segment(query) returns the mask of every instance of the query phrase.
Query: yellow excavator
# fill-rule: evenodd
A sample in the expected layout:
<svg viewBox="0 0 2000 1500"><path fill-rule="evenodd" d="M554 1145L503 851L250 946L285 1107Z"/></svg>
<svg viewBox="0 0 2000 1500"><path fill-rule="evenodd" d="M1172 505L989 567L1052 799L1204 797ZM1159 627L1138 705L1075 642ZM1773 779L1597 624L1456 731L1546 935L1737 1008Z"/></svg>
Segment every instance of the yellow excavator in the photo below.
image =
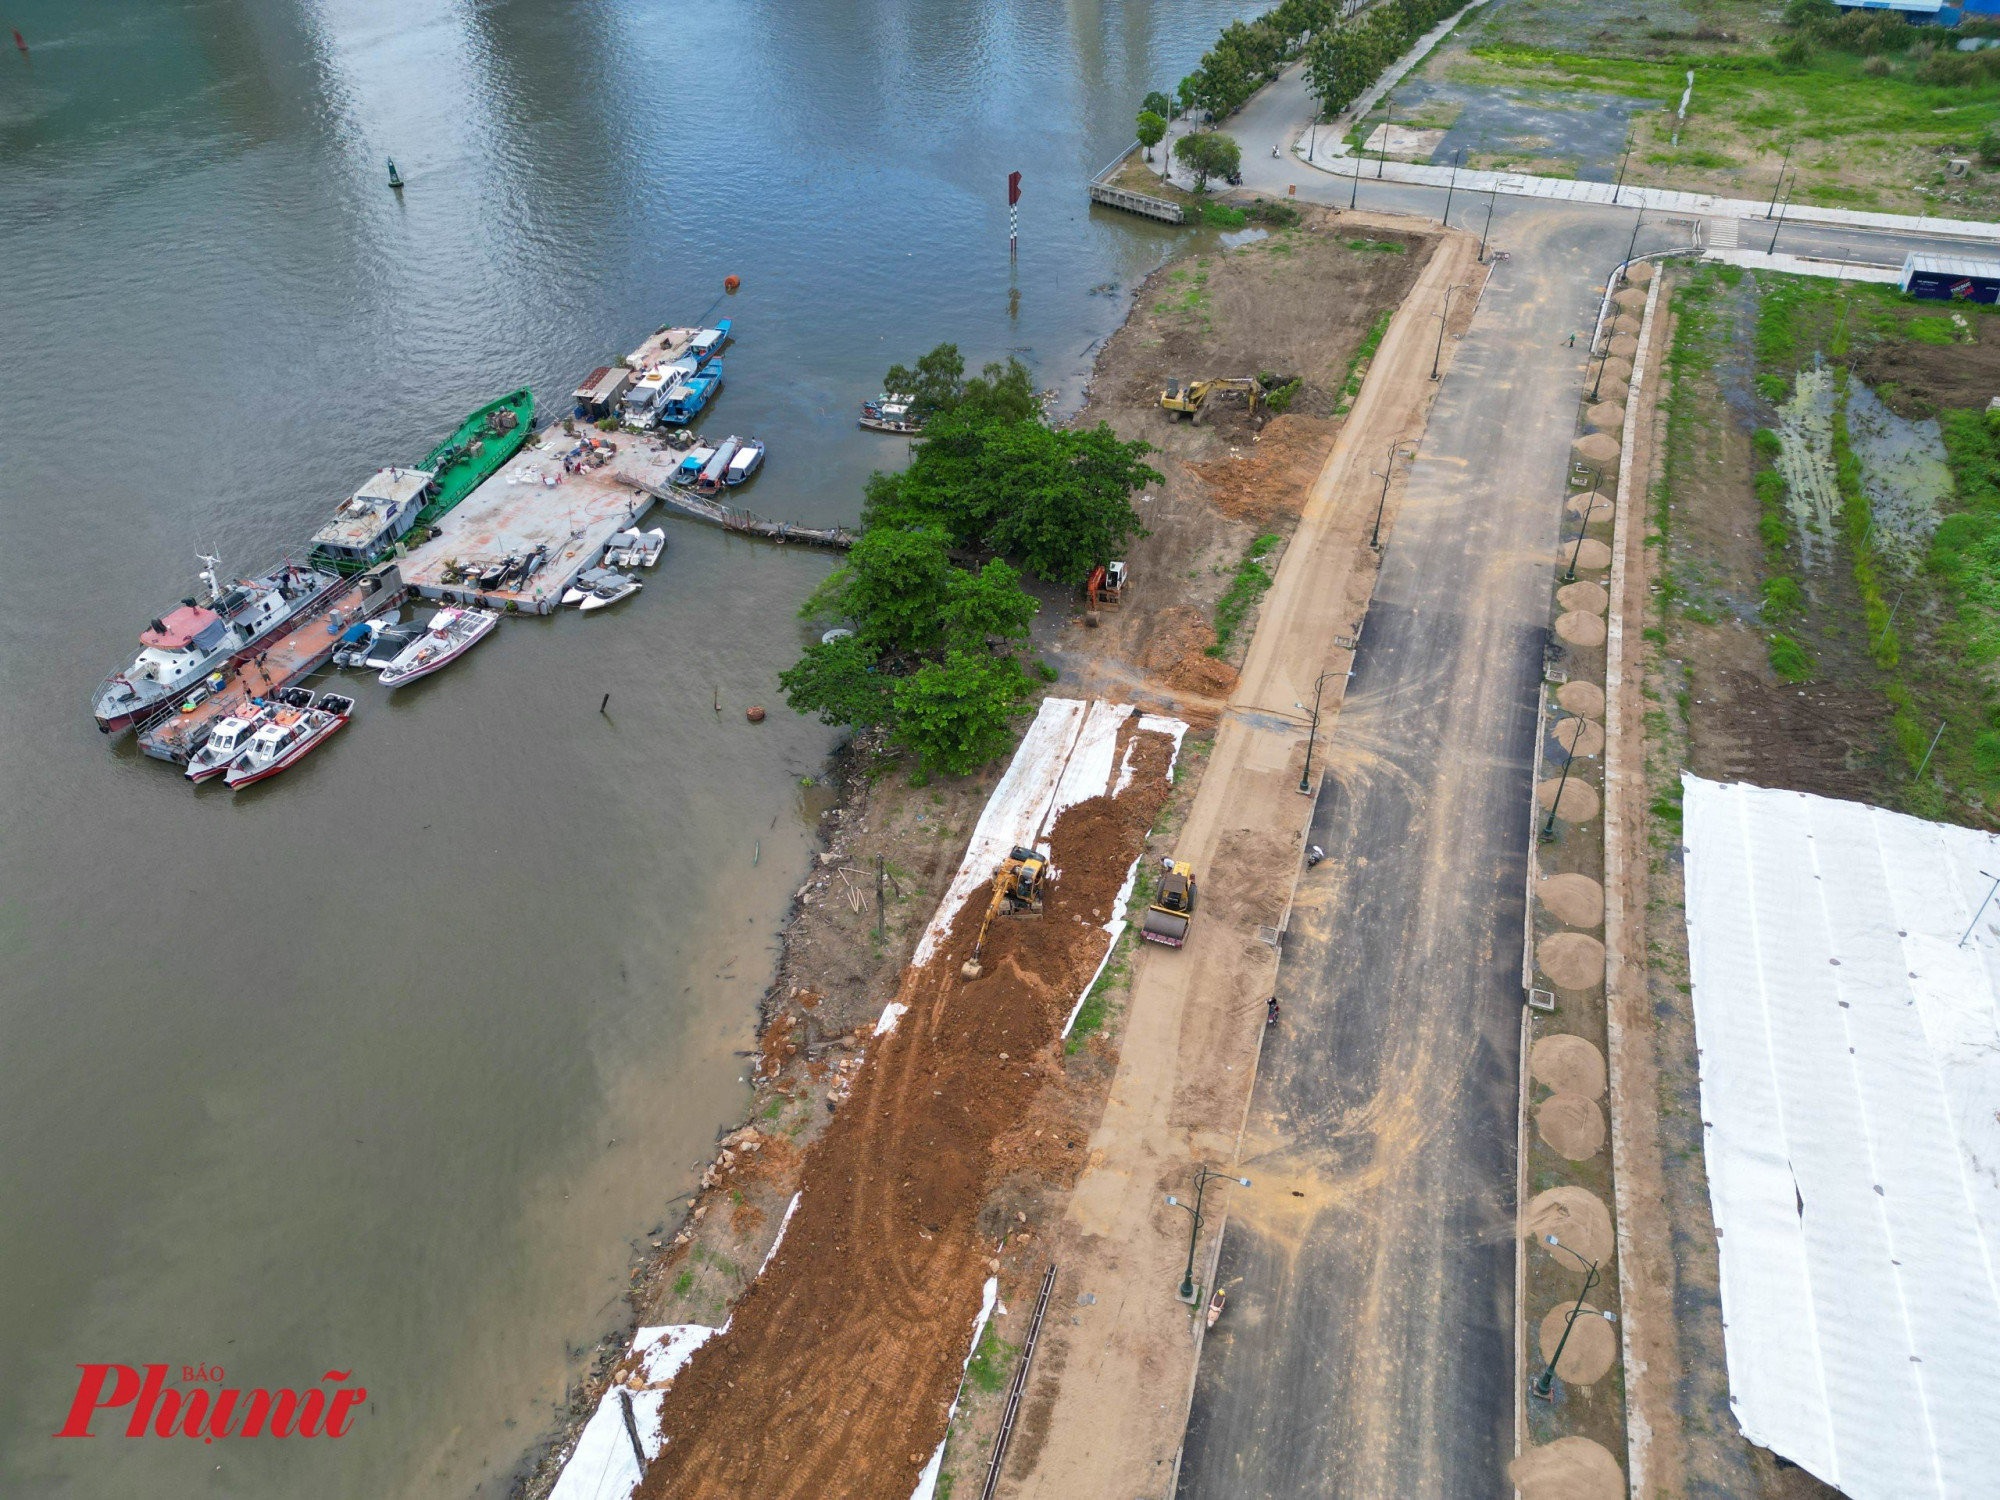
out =
<svg viewBox="0 0 2000 1500"><path fill-rule="evenodd" d="M1039 915L1043 909L1043 894L1046 877L1046 860L1033 848L1016 846L1008 858L996 867L990 900L971 955L961 968L962 978L973 981L981 976L983 948L995 915Z"/></svg>
<svg viewBox="0 0 2000 1500"><path fill-rule="evenodd" d="M1245 397L1248 411L1254 413L1262 397L1262 388L1256 379L1245 377L1222 377L1190 381L1169 380L1162 393L1159 404L1168 412L1198 420L1202 407L1214 395L1231 392L1240 393Z"/></svg>

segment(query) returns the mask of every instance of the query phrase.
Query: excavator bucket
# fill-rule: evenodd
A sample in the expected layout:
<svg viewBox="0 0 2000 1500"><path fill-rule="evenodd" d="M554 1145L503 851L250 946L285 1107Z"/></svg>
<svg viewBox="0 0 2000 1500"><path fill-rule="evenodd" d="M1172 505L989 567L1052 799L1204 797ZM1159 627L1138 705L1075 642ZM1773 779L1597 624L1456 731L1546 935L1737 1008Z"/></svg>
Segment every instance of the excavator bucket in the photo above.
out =
<svg viewBox="0 0 2000 1500"><path fill-rule="evenodd" d="M983 969L978 959L974 957L967 960L961 967L960 973L962 978L969 981L978 979L983 974Z"/></svg>

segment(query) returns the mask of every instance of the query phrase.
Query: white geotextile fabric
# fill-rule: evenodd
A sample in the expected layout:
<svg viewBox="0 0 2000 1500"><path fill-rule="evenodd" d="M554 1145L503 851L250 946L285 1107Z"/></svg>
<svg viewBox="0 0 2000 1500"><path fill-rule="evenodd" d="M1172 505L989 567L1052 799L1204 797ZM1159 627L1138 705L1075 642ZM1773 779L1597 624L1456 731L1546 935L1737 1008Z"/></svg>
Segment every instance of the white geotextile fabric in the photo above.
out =
<svg viewBox="0 0 2000 1500"><path fill-rule="evenodd" d="M1706 1159L1720 1254L1720 1288L1732 1406L1745 1435L1860 1500L2000 1495L2000 1047L2000 898L1975 915L2000 873L2000 841L1983 833L1801 793L1685 778L1686 908Z"/></svg>

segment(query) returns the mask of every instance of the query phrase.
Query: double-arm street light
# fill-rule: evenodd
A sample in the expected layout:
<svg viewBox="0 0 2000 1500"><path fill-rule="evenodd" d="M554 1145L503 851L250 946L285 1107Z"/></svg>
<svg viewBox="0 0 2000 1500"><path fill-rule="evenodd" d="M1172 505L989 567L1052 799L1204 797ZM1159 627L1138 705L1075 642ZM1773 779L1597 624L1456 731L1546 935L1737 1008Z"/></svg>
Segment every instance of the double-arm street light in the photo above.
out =
<svg viewBox="0 0 2000 1500"><path fill-rule="evenodd" d="M1589 498L1573 553L1564 577L1564 583L1575 581L1581 547L1594 512L1595 504L1600 495L1599 487L1602 481L1601 466L1593 466Z"/></svg>
<svg viewBox="0 0 2000 1500"><path fill-rule="evenodd" d="M1307 750L1298 790L1300 794L1310 794L1310 777L1313 754L1320 718L1323 689L1325 682L1334 677L1351 676L1351 671L1338 671L1329 667L1316 677ZM1305 705L1298 703L1294 707L1303 710Z"/></svg>
<svg viewBox="0 0 2000 1500"><path fill-rule="evenodd" d="M1544 1235L1545 1243L1572 1256L1587 1269L1586 1281L1568 1315L1562 1336L1553 1355L1549 1359L1543 1372L1530 1387L1530 1394L1541 1400L1552 1400L1552 1390L1557 1365L1576 1322L1582 1314L1584 1300L1599 1279L1600 1271L1597 1262L1588 1260L1572 1248L1562 1244L1554 1234ZM1599 1314L1607 1321L1616 1322L1616 1314L1604 1310Z"/></svg>
<svg viewBox="0 0 2000 1500"><path fill-rule="evenodd" d="M1189 1205L1170 1193L1165 1200L1169 1205L1183 1208L1191 1214L1190 1241L1186 1271L1179 1292L1181 1300L1193 1303L1196 1298L1194 1264L1199 1234L1205 1220L1201 1209L1207 1181L1216 1178L1226 1178L1244 1187L1250 1187L1252 1180L1204 1165L1197 1167L1195 1175L1195 1201Z"/></svg>

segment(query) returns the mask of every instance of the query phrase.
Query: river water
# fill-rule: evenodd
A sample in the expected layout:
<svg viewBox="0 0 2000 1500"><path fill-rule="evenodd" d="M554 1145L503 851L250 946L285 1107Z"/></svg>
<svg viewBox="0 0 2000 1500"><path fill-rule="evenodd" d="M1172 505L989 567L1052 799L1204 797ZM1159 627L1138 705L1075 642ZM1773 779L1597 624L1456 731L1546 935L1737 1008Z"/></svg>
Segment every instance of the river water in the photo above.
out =
<svg viewBox="0 0 2000 1500"><path fill-rule="evenodd" d="M771 458L746 503L803 522L853 521L862 477L902 448L852 423L888 363L954 338L975 362L1015 352L1072 395L1134 282L1178 243L1176 231L1086 206L1082 180L1122 145L1142 92L1180 77L1242 0L581 2L30 0L12 11L31 51L0 56L0 538L0 1218L0 1492L10 1495L497 1495L620 1307L633 1244L664 1223L746 1095L741 1057L817 813L805 788L832 735L783 711L746 725L802 639L795 606L832 564L807 550L748 544L670 521L670 553L641 597L605 615L511 622L464 662L394 699L363 683L357 722L312 760L252 793L201 790L93 728L85 699L151 616L194 587L197 549L240 571L275 560L376 466L417 459L473 405L526 382L550 410L582 375L664 322L735 318L728 387L709 425L763 436ZM337 1369L370 1391L364 1417L339 1441L128 1440L118 1413L92 1442L55 1439L85 1362L223 1366L230 1387L306 1388ZM1025 173L1019 263L1007 259L1004 174Z"/></svg>

